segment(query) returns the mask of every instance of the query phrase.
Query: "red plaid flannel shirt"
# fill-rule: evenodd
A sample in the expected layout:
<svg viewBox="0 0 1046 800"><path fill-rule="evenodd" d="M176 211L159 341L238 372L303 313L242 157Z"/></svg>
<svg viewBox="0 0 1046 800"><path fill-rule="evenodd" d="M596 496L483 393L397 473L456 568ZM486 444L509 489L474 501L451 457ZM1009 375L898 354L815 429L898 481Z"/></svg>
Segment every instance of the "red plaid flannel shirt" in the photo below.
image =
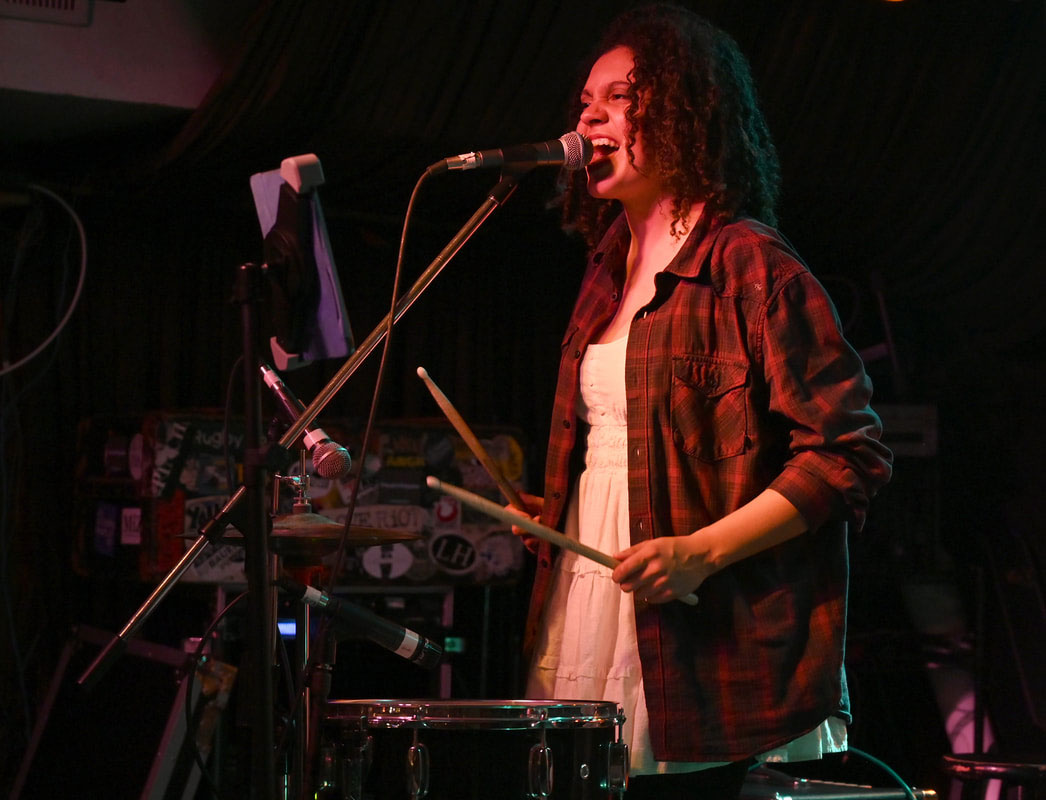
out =
<svg viewBox="0 0 1046 800"><path fill-rule="evenodd" d="M810 527L806 534L732 565L708 579L700 588L697 608L674 602L637 610L637 629L654 753L662 761L735 760L776 747L817 726L831 714L849 715L843 667L847 580L847 522L860 529L871 497L890 478L892 455L880 441L881 421L869 407L871 385L858 356L842 336L834 308L825 291L777 232L750 219L725 224L701 221L666 270L657 276L655 297L631 322L626 354L629 509L633 543L652 536L685 535L717 520L771 486L794 503ZM579 365L587 346L615 313L620 296L629 233L621 217L592 255L564 340L547 459L543 523L559 528L579 459ZM528 651L537 636L552 568L553 550L541 547L527 628Z"/></svg>

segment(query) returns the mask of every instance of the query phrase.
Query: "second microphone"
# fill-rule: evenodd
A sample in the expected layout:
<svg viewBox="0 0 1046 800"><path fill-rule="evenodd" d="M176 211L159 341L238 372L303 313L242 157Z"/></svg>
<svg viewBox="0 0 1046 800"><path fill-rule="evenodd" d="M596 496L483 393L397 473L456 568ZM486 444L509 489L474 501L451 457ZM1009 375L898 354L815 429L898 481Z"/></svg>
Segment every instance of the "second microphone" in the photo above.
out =
<svg viewBox="0 0 1046 800"><path fill-rule="evenodd" d="M306 428L303 439L305 446L310 452L314 469L318 475L331 480L339 480L348 476L351 468L351 458L347 449L333 440L320 427ZM280 402L291 422L297 420L305 408L274 370L268 364L261 362L260 369L265 383Z"/></svg>

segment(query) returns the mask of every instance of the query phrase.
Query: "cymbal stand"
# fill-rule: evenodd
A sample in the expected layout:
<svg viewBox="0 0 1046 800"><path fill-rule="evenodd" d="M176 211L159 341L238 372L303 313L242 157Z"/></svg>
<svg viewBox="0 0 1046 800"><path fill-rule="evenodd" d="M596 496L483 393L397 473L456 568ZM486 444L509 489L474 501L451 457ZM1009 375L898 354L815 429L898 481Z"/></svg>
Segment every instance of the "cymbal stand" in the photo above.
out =
<svg viewBox="0 0 1046 800"><path fill-rule="evenodd" d="M311 796L319 751L319 727L329 696L336 650L336 637L328 624L321 624L318 637L313 640L311 605L300 600L295 607L295 645L290 665L292 675L301 677L302 683L296 694L287 722L293 729L293 745L287 759L289 798L305 798ZM312 515L312 505L309 498L311 479L306 467L306 452L302 450L299 457L299 474L290 476L275 474L272 493L272 516L275 520L271 540L274 556L274 576L280 576L285 569L308 572L319 570L331 543L297 541L292 520L298 515ZM280 486L292 486L295 493L292 516L281 516ZM301 579L312 582L307 576L301 575Z"/></svg>
<svg viewBox="0 0 1046 800"><path fill-rule="evenodd" d="M293 745L287 759L289 794L291 798L303 797L306 785L308 746L311 724L310 686L306 681L296 696L286 723L293 733ZM279 474L273 476L271 515L275 518L280 514L280 488L284 485L292 486L295 490L294 513L309 513L312 507L309 499L310 477L306 469L306 453L302 449L299 454L299 474L287 476ZM292 676L305 676L310 656L311 613L307 603L297 603L295 611L295 643L289 671ZM279 576L283 570L284 560L278 545L274 547L273 576Z"/></svg>

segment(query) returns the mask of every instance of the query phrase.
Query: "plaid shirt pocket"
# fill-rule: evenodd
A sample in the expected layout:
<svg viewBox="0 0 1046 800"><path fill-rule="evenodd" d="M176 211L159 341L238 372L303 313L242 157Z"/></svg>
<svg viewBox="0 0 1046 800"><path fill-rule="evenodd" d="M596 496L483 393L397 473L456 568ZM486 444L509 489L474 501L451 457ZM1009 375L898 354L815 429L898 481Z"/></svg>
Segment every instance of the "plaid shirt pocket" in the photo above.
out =
<svg viewBox="0 0 1046 800"><path fill-rule="evenodd" d="M743 454L748 442L746 391L748 383L748 368L746 364L725 362L710 357L688 356L673 356L673 372L671 388L671 410L674 441L687 454L704 461L715 461Z"/></svg>

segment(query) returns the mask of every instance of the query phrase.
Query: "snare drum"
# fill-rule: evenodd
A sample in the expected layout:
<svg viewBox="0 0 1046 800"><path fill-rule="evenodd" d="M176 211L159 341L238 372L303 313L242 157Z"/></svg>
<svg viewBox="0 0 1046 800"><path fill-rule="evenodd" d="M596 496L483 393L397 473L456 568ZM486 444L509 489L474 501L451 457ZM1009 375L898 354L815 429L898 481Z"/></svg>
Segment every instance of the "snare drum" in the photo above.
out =
<svg viewBox="0 0 1046 800"><path fill-rule="evenodd" d="M622 711L613 703L581 701L340 700L329 702L322 726L322 759L319 780L330 796L353 800L487 800L491 798L577 800L620 798L627 786L628 748L621 739Z"/></svg>

